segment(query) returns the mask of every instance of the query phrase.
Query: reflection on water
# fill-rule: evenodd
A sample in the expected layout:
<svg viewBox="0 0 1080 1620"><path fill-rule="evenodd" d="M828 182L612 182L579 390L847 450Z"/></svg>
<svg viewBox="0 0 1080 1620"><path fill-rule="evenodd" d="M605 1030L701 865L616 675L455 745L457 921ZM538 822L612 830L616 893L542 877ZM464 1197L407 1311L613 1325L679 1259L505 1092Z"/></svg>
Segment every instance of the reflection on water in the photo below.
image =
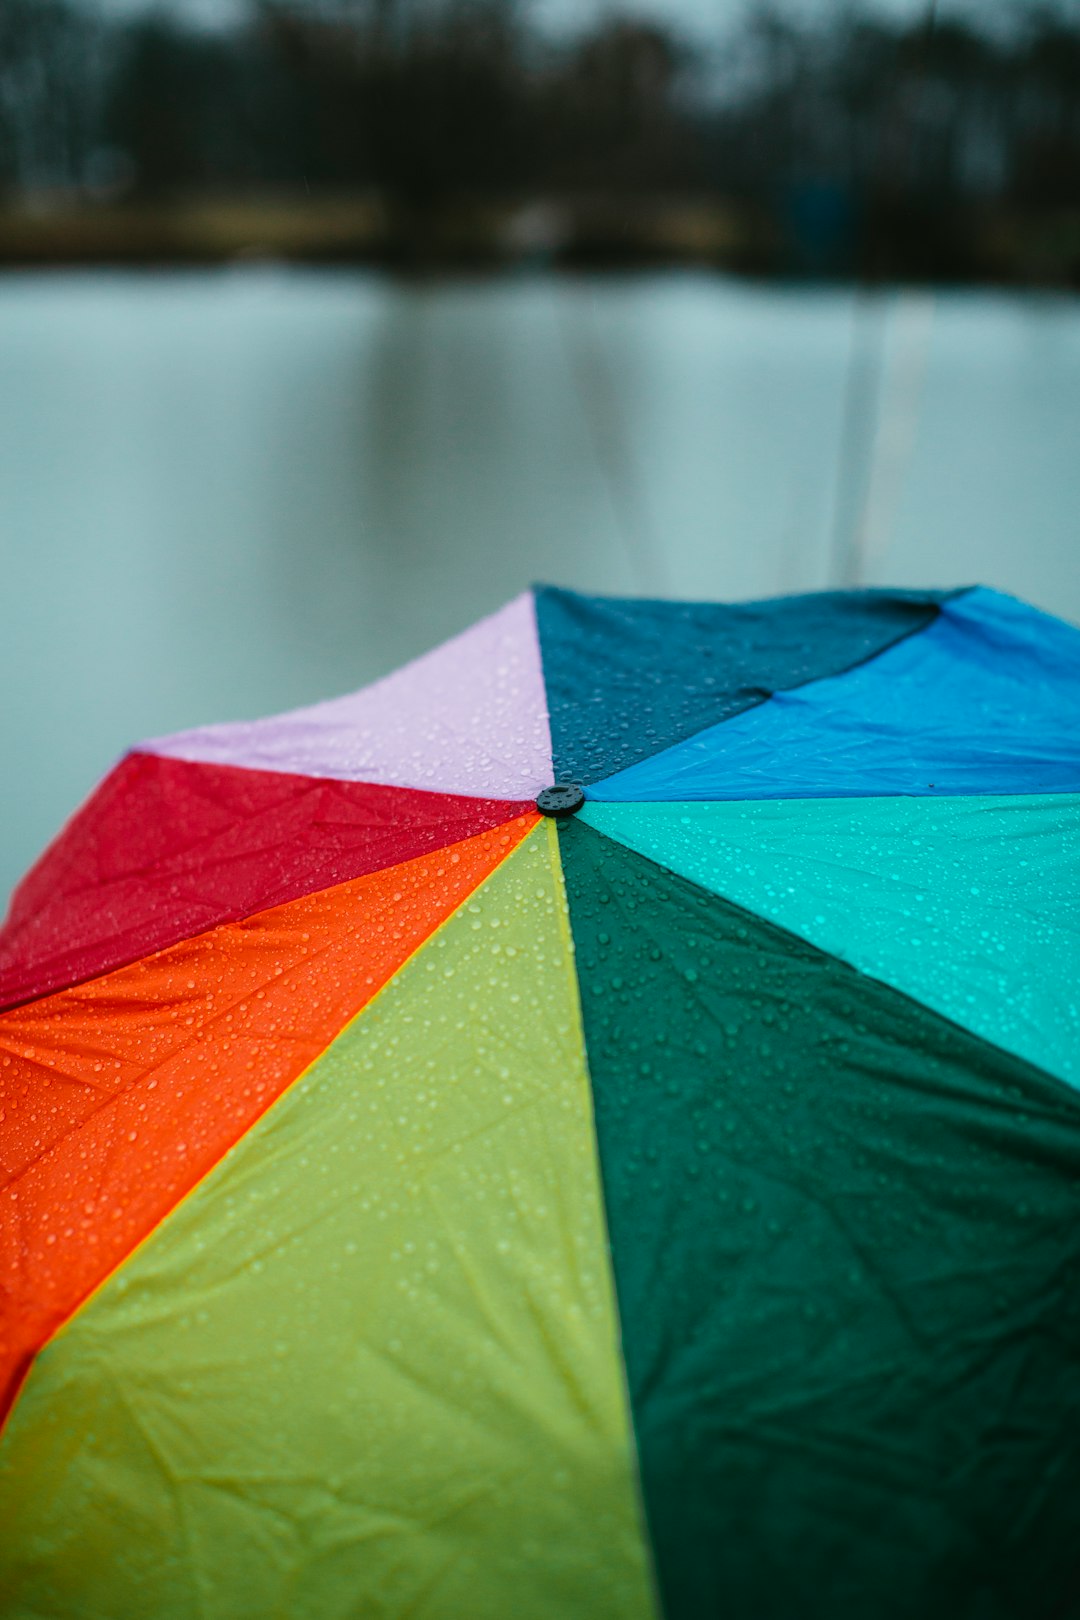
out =
<svg viewBox="0 0 1080 1620"><path fill-rule="evenodd" d="M1074 513L1080 488L1080 304L989 295L855 297L844 291L795 291L690 274L590 281L546 277L409 287L370 275L248 270L197 275L12 277L0 282L0 502L7 611L0 649L5 698L1 740L8 787L0 813L0 893L5 891L90 785L131 739L204 721L270 711L355 687L446 636L539 578L600 591L738 598L840 582L950 584L980 578L1080 620Z"/></svg>

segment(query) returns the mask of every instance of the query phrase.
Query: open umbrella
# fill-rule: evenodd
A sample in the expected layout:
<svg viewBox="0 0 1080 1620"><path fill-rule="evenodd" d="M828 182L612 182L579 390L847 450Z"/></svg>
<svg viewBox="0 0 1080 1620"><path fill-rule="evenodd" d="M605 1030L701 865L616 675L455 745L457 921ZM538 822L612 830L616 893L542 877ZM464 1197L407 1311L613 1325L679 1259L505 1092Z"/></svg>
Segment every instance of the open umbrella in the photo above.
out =
<svg viewBox="0 0 1080 1620"><path fill-rule="evenodd" d="M18 889L0 948L2 1386L8 1415L0 1446L0 1609L14 1617L492 1617L959 1617L1069 1620L1080 1600L1080 631L994 592L825 594L726 606L591 598L545 587L362 693L270 720L208 727L142 745L115 768Z"/></svg>

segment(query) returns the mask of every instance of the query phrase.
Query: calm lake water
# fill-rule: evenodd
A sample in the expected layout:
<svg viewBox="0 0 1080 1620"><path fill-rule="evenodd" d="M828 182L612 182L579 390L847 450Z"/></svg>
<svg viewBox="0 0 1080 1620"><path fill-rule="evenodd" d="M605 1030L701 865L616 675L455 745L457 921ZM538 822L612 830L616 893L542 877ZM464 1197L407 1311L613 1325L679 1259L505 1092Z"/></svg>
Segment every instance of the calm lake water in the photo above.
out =
<svg viewBox="0 0 1080 1620"><path fill-rule="evenodd" d="M208 720L269 712L357 687L445 637L539 578L593 591L736 598L846 583L947 585L982 580L1080 621L1080 301L1003 295L856 294L763 287L700 274L601 279L544 277L408 286L372 275L250 269L195 274L10 276L0 280L0 541L3 569L0 899L73 807L131 740Z"/></svg>

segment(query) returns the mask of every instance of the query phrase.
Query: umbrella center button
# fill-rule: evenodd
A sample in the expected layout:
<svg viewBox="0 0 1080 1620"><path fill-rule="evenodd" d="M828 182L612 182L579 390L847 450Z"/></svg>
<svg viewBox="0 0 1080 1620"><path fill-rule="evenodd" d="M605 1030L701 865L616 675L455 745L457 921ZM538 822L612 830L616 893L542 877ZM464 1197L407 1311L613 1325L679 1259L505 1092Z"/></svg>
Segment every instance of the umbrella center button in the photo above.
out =
<svg viewBox="0 0 1080 1620"><path fill-rule="evenodd" d="M581 787L575 783L560 782L541 791L535 801L536 809L543 815L562 818L575 814L585 804L585 796Z"/></svg>

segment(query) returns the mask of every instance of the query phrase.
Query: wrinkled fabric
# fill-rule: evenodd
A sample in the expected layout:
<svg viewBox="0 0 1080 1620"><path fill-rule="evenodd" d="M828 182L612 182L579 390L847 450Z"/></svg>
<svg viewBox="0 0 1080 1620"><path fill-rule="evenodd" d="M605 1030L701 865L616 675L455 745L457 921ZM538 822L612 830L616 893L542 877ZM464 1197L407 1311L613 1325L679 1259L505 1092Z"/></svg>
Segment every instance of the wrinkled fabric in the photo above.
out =
<svg viewBox="0 0 1080 1620"><path fill-rule="evenodd" d="M628 1378L657 1574L667 1620L726 1615L771 1620L873 1616L875 1620L1061 1620L1075 1599L1080 1451L1072 1418L1080 1404L1080 1110L1068 1088L807 945L577 822L560 829Z"/></svg>
<svg viewBox="0 0 1080 1620"><path fill-rule="evenodd" d="M326 1053L41 1355L11 1420L0 1488L0 1584L14 1613L233 1620L242 1615L328 1620L395 1615L441 1620L653 1620L598 1182L587 1073L554 832L547 826L525 841L388 985Z"/></svg>
<svg viewBox="0 0 1080 1620"><path fill-rule="evenodd" d="M1080 1108L1056 1072L1075 1076L1078 632L994 593L859 593L741 605L633 604L541 590L367 692L274 721L193 732L126 761L26 880L8 939L32 999L0 1015L0 1344L14 1401L0 1445L0 1606L24 1616L438 1620L656 1620L653 1571L667 1619L1065 1620L1075 1597L1080 1388ZM519 809L555 772L594 783L579 818L560 825Z"/></svg>
<svg viewBox="0 0 1080 1620"><path fill-rule="evenodd" d="M527 593L440 647L357 693L265 719L212 725L144 743L143 750L178 758L494 798L531 799L552 780L551 743L532 592Z"/></svg>
<svg viewBox="0 0 1080 1620"><path fill-rule="evenodd" d="M932 623L945 593L889 591L826 592L746 603L718 604L595 597L543 586L536 591L536 609L550 719L556 778L590 784L766 700L772 693L837 673Z"/></svg>
<svg viewBox="0 0 1080 1620"><path fill-rule="evenodd" d="M114 769L17 888L0 941L0 1007L12 1005L98 975L211 928L451 844L512 819L531 807L518 802L472 798L184 761L135 752Z"/></svg>
<svg viewBox="0 0 1080 1620"><path fill-rule="evenodd" d="M724 803L589 804L581 817L592 826L685 877L777 923L988 1039L1077 1086L1080 1078L1080 796L1020 795L1009 797L822 799Z"/></svg>
<svg viewBox="0 0 1080 1620"><path fill-rule="evenodd" d="M4 1115L0 1177L0 1419L32 1357L62 1322L235 1143L538 820L534 814L460 844L222 927L89 983L0 1015L0 1101Z"/></svg>
<svg viewBox="0 0 1080 1620"><path fill-rule="evenodd" d="M778 798L845 795L1080 792L1080 630L1003 595L980 588L947 600L932 626L845 674L786 693L593 786L590 795L603 800L660 800Z"/></svg>

